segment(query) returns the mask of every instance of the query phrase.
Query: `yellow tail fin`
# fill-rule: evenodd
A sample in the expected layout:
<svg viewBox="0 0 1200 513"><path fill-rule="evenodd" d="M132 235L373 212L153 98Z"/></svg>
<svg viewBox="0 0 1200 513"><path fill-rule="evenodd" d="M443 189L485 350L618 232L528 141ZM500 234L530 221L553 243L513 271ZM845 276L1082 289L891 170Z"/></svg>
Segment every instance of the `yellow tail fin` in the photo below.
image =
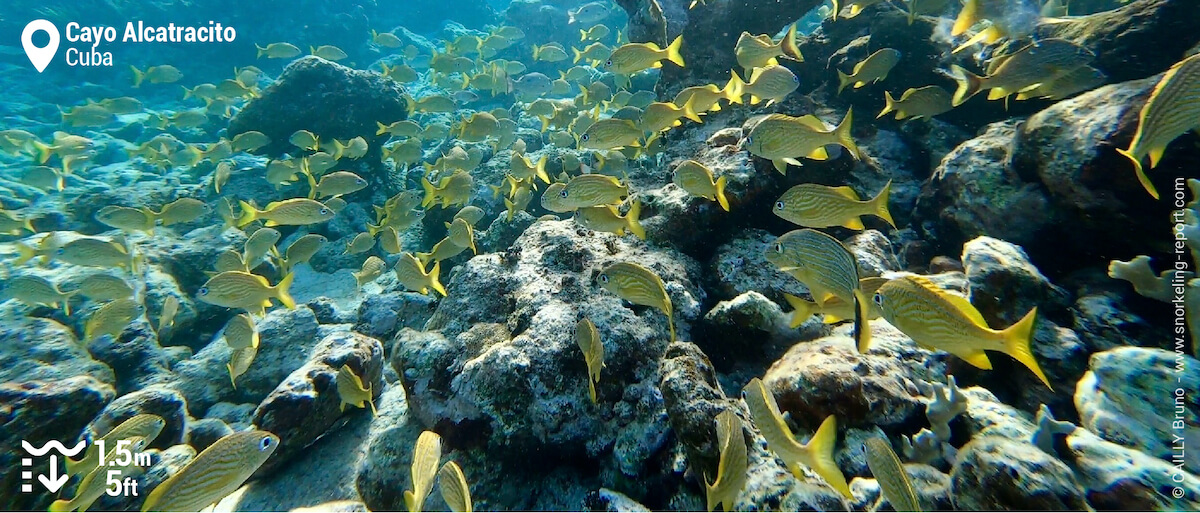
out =
<svg viewBox="0 0 1200 513"><path fill-rule="evenodd" d="M896 108L896 100L892 97L888 91L885 91L885 106L877 116L876 119L882 118L882 117L890 112L893 112Z"/></svg>
<svg viewBox="0 0 1200 513"><path fill-rule="evenodd" d="M1005 353L1017 360L1031 370L1046 386L1052 390L1052 386L1045 374L1041 369L1032 353L1031 346L1036 319L1037 308L1035 307L1019 321L1001 332L1004 338Z"/></svg>
<svg viewBox="0 0 1200 513"><path fill-rule="evenodd" d="M145 77L145 73L139 70L134 66L131 65L130 68L133 74L133 88L139 88Z"/></svg>
<svg viewBox="0 0 1200 513"><path fill-rule="evenodd" d="M842 122L835 128L834 132L836 139L836 143L844 147L851 152L853 158L857 160L861 160L862 156L861 152L857 146L851 134L852 126L852 108L849 108Z"/></svg>
<svg viewBox="0 0 1200 513"><path fill-rule="evenodd" d="M428 274L431 288L438 292L444 296L449 296L446 290L439 280L440 265L440 261L435 263L433 267Z"/></svg>
<svg viewBox="0 0 1200 513"><path fill-rule="evenodd" d="M837 436L836 416L830 415L822 423L814 435L805 446L808 450L809 461L805 462L811 469L819 475L833 488L844 496L849 498L853 496L843 474L837 465L833 455Z"/></svg>
<svg viewBox="0 0 1200 513"><path fill-rule="evenodd" d="M958 36L965 32L972 26L979 21L979 7L978 0L967 0L964 6L956 20L951 31L951 36Z"/></svg>
<svg viewBox="0 0 1200 513"><path fill-rule="evenodd" d="M865 354L869 348L871 340L871 333L868 319L869 315L868 310L870 303L864 295L861 290L854 290L855 305L854 326L856 344L859 354Z"/></svg>
<svg viewBox="0 0 1200 513"><path fill-rule="evenodd" d="M685 117L697 123L702 123L702 120L696 112L694 108L694 103L697 95L692 95L685 103L682 107Z"/></svg>
<svg viewBox="0 0 1200 513"><path fill-rule="evenodd" d="M1160 196L1156 188L1145 173L1143 166L1139 158L1133 154L1131 150L1124 150L1118 148L1117 152L1126 157L1134 164L1135 172L1138 179L1141 184L1150 195L1155 199L1160 199Z"/></svg>
<svg viewBox="0 0 1200 513"><path fill-rule="evenodd" d="M236 222L236 226L239 228L243 227L251 223L257 218L258 212L254 206L244 201L239 200L239 205L241 212Z"/></svg>
<svg viewBox="0 0 1200 513"><path fill-rule="evenodd" d="M725 191L727 184L727 176L721 176L716 180L715 185L716 191L715 195L718 203L726 212L730 212L730 207Z"/></svg>
<svg viewBox="0 0 1200 513"><path fill-rule="evenodd" d="M641 240L646 240L646 234L644 229L639 220L640 214L641 206L639 201L634 201L630 208L630 209L626 216L629 230Z"/></svg>
<svg viewBox="0 0 1200 513"><path fill-rule="evenodd" d="M873 208L872 213L881 218L894 228L897 228L889 210L888 205L891 181L889 180L877 195L869 201Z"/></svg>
<svg viewBox="0 0 1200 513"><path fill-rule="evenodd" d="M289 273L274 287L277 299L286 307L293 310L296 306L296 302L291 296L289 290L294 278L294 274Z"/></svg>
<svg viewBox="0 0 1200 513"><path fill-rule="evenodd" d="M785 56L790 57L798 62L804 62L804 59L798 47L796 40L797 27L794 22L789 28L783 39L780 41L781 50L783 51Z"/></svg>
<svg viewBox="0 0 1200 513"><path fill-rule="evenodd" d="M685 67L684 61L680 53L681 46L683 42L682 35L676 37L674 41L666 48L667 55L667 59L681 67Z"/></svg>
<svg viewBox="0 0 1200 513"><path fill-rule="evenodd" d="M549 184L550 180L547 173L545 169L548 161L548 155L543 155L539 160L536 166L536 176L540 179L545 183Z"/></svg>
<svg viewBox="0 0 1200 513"><path fill-rule="evenodd" d="M952 65L951 68L954 79L958 84L952 100L952 104L955 108L960 105L975 95L982 89L983 81L982 77L974 74L957 65Z"/></svg>
<svg viewBox="0 0 1200 513"><path fill-rule="evenodd" d="M267 49L262 47L255 44L257 51L256 59L258 58L262 58L262 57L267 51Z"/></svg>
<svg viewBox="0 0 1200 513"><path fill-rule="evenodd" d="M839 82L839 85L837 93L840 94L844 89L846 87L855 81L848 75L839 70L837 70Z"/></svg>
<svg viewBox="0 0 1200 513"><path fill-rule="evenodd" d="M37 159L39 164L43 164L48 161L53 151L53 147L39 141L35 140L32 143L35 150Z"/></svg>
<svg viewBox="0 0 1200 513"><path fill-rule="evenodd" d="M71 511L75 509L70 500L60 499L55 501L49 506L48 511L54 513L59 513Z"/></svg>
<svg viewBox="0 0 1200 513"><path fill-rule="evenodd" d="M836 21L838 19L838 15L840 8L840 4L839 0L832 0L832 5L831 16L833 21Z"/></svg>
<svg viewBox="0 0 1200 513"><path fill-rule="evenodd" d="M427 208L434 203L437 197L437 192L435 187L428 179L423 177L422 180L422 186L425 192L425 196L421 204L423 208Z"/></svg>
<svg viewBox="0 0 1200 513"><path fill-rule="evenodd" d="M790 328L797 328L806 321L819 310L819 307L814 303L792 295L784 293L784 297L787 302L793 309L789 324Z"/></svg>

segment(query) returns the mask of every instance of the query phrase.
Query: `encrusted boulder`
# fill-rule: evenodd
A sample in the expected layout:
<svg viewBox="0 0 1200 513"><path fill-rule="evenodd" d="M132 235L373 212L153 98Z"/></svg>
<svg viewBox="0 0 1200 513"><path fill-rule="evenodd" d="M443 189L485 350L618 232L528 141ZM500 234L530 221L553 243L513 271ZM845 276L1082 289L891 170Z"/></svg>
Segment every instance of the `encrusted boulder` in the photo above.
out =
<svg viewBox="0 0 1200 513"><path fill-rule="evenodd" d="M408 110L403 87L374 71L356 70L312 55L293 61L259 97L252 100L229 121L228 137L232 139L242 132L260 131L271 139L271 143L257 151L270 157L297 150L288 140L296 130L308 130L319 136L321 145L331 144L334 139L346 140L361 136L371 143L371 150L365 158L378 161L381 139L375 135L378 121L387 124L406 119Z"/></svg>

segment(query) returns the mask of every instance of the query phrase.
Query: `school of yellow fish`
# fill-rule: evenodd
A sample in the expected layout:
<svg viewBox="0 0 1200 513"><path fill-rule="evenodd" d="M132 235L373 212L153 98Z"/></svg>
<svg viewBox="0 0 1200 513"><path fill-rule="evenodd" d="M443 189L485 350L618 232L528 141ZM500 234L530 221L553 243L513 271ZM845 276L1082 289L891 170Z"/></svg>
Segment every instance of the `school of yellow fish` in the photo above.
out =
<svg viewBox="0 0 1200 513"><path fill-rule="evenodd" d="M579 32L579 42L523 45L524 32L510 25L445 41L428 55L391 32L370 31L369 43L395 56L378 73L402 84L426 80L442 91L408 98L408 120L377 123L376 136L387 136L381 158L403 172L420 171L422 191L404 190L373 207L375 220L345 242L344 255L376 252L353 273L357 285L366 287L390 269L405 288L419 293L452 294L441 282L442 262L468 250L478 254L477 229L486 212L470 203L482 184L503 200L509 222L539 195L542 209L570 216L584 228L645 239L638 194L623 177L628 162L652 158L663 149L664 133L719 110L783 103L800 81L782 61L804 66L794 24L779 37L743 32L731 51L742 71L731 70L728 83L687 86L668 102L630 88L633 76L664 66L683 66L684 35L664 46L623 41L621 32L601 23L613 6L591 1L569 13ZM37 218L0 210L0 233L30 236L15 244L14 268L59 262L96 269L75 283L58 283L33 273L7 278L5 293L22 303L71 311L71 302L91 301L81 336L85 343L107 336L118 337L131 322L150 314L137 285L145 257L136 241L146 236L174 236L174 226L198 222L215 212L228 229L246 232L244 247L219 255L194 299L238 311L219 332L231 349L228 371L232 385L249 369L260 346L256 323L271 306L296 307L289 290L296 267L309 261L330 240L317 233L304 234L282 249L283 232L330 221L347 204L345 197L378 185L341 166L369 155L370 143L362 136L340 141L302 128L288 138L292 151L259 169L239 169L233 156L256 151L274 142L262 132L250 131L204 144L184 142L167 130L211 130L259 95L270 76L251 64L224 81L183 87L183 100L198 103L194 108L168 112L150 111L136 97L109 98L63 109L60 130L47 142L24 130L0 130L0 152L31 159L21 182L50 193L68 188L91 167L95 143L77 130L137 120L161 133L128 147L128 156L160 171L191 168L205 173L213 194L156 205L109 205L96 212L94 220L114 230L103 235L42 231ZM800 182L777 199L771 212L800 228L782 235L765 250L766 259L811 290L811 300L789 295L793 328L819 313L827 323L853 319L858 351L870 350L870 321L882 318L924 347L948 352L983 370L992 368L985 351L1004 352L1050 384L1029 349L1036 308L1007 330L993 330L970 303L917 276L890 280L861 276L852 251L819 228L864 229L863 216L873 216L896 229L888 205L890 183L865 201L852 188ZM935 85L882 94L887 105L876 117L930 118L951 110L985 89L989 99L1063 98L1103 83L1090 51L1065 40L1045 39L994 59L980 75L955 65L958 90L952 94ZM280 441L271 433L248 431L219 440L150 494L143 509L201 509L231 492L268 458ZM741 147L785 174L789 166L834 158L829 148L840 145L854 160L864 157L852 135L853 111L834 127L816 116L773 113L757 118L743 136ZM1153 168L1173 138L1194 127L1200 106L1200 56L1191 56L1166 74L1141 112L1138 133L1126 154L1146 190L1158 197L1140 162L1148 154ZM754 379L743 396L770 449L797 475L807 466L843 495L850 491L832 456L837 420L830 416L807 444L797 443L763 382ZM439 471L440 438L428 431L418 440L412 473L413 489L403 494L410 511L419 511L436 478L454 511L472 510L463 472L451 461ZM705 475L709 509L731 509L745 480L746 457L741 420L727 411L715 418L720 464L714 480ZM599 271L597 287L634 304L652 306L665 316L671 341L676 338L672 302L661 276L634 262L616 262ZM695 159L675 164L671 182L692 196L714 202L725 212L738 206L726 189L728 179ZM836 70L837 94L883 81L905 56L884 47L847 70ZM589 400L602 403L603 332L584 317L573 335L584 356ZM964 46L995 43L1014 35L988 14L989 0L969 0L953 27L955 36L983 26ZM880 482L895 505L917 505L887 443L868 443L871 466L891 477ZM403 247L402 233L420 223L430 209L457 209L443 239L426 250ZM474 173L485 156L475 145L454 144L440 154L428 148L447 140L489 144L496 155L507 150L508 171L501 183L477 184ZM345 365L335 375L340 407L375 408L373 387ZM226 185L233 176L252 172L276 187L280 197L262 206L234 198ZM92 454L67 466L69 474L86 476L75 499L57 501L52 511L83 510L99 495ZM532 156L517 131L525 120L540 130L546 147L564 148L558 177L547 173L548 153ZM132 68L132 88L149 88L181 83L185 75L173 65ZM161 418L139 415L107 435L147 445L163 427ZM298 45L276 42L257 46L258 59L294 59L304 53ZM181 302L172 295L155 314L159 335L171 329ZM513 98L511 107L477 112L463 107L482 95ZM853 18L878 1L852 0L833 8L832 17ZM947 2L904 1L909 19L936 12ZM343 62L349 54L333 45L311 45L312 56ZM555 67L558 78L526 70L535 64ZM510 48L521 49L519 61L495 57Z"/></svg>

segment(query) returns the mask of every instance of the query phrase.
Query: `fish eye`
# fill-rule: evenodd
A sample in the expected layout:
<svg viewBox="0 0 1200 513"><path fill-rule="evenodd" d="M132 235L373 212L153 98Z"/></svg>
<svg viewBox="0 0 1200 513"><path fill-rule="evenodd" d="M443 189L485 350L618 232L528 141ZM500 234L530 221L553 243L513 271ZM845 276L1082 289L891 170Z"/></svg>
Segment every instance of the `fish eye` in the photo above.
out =
<svg viewBox="0 0 1200 513"><path fill-rule="evenodd" d="M608 283L609 279L607 275L605 274L600 274L599 276L599 280L603 283Z"/></svg>
<svg viewBox="0 0 1200 513"><path fill-rule="evenodd" d="M793 77L792 77L794 82L797 83L799 82L799 78L797 76L793 75Z"/></svg>
<svg viewBox="0 0 1200 513"><path fill-rule="evenodd" d="M206 296L209 292L209 289L206 287L201 287L198 291L198 295L202 296Z"/></svg>
<svg viewBox="0 0 1200 513"><path fill-rule="evenodd" d="M774 247L774 248L777 253L781 253L783 252L783 248L782 244L777 242Z"/></svg>
<svg viewBox="0 0 1200 513"><path fill-rule="evenodd" d="M605 65L607 66L611 66L612 64L612 60L610 59L608 60L607 60Z"/></svg>
<svg viewBox="0 0 1200 513"><path fill-rule="evenodd" d="M560 198L567 198L569 193L567 189L565 187L559 194Z"/></svg>
<svg viewBox="0 0 1200 513"><path fill-rule="evenodd" d="M752 141L752 137L748 136L745 139L746 143L748 144L752 144L753 140Z"/></svg>
<svg viewBox="0 0 1200 513"><path fill-rule="evenodd" d="M589 134L584 134L580 136L581 141L585 141L589 140L590 136Z"/></svg>
<svg viewBox="0 0 1200 513"><path fill-rule="evenodd" d="M877 305L881 307L883 306L883 297L881 293L876 292L873 296L872 301Z"/></svg>
<svg viewBox="0 0 1200 513"><path fill-rule="evenodd" d="M272 441L270 436L264 436L259 442L259 447L260 451L264 451L272 447Z"/></svg>
<svg viewBox="0 0 1200 513"><path fill-rule="evenodd" d="M783 201L777 201L775 204L775 209L778 210L782 210L786 207Z"/></svg>
<svg viewBox="0 0 1200 513"><path fill-rule="evenodd" d="M330 215L332 212L327 208L323 208L320 210L320 214L324 216L325 215Z"/></svg>

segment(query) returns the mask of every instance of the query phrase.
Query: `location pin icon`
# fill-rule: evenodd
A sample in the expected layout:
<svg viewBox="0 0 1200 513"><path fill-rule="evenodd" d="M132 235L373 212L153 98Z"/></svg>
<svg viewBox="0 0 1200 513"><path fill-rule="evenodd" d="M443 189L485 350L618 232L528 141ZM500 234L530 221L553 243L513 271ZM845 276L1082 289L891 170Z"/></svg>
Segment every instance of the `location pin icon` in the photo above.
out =
<svg viewBox="0 0 1200 513"><path fill-rule="evenodd" d="M27 24L22 33L22 44L28 57L39 73L43 72L56 54L60 39L59 31L53 23L44 19L38 19ZM34 45L32 37L38 31L45 31L49 37L49 43L44 47L40 48Z"/></svg>

